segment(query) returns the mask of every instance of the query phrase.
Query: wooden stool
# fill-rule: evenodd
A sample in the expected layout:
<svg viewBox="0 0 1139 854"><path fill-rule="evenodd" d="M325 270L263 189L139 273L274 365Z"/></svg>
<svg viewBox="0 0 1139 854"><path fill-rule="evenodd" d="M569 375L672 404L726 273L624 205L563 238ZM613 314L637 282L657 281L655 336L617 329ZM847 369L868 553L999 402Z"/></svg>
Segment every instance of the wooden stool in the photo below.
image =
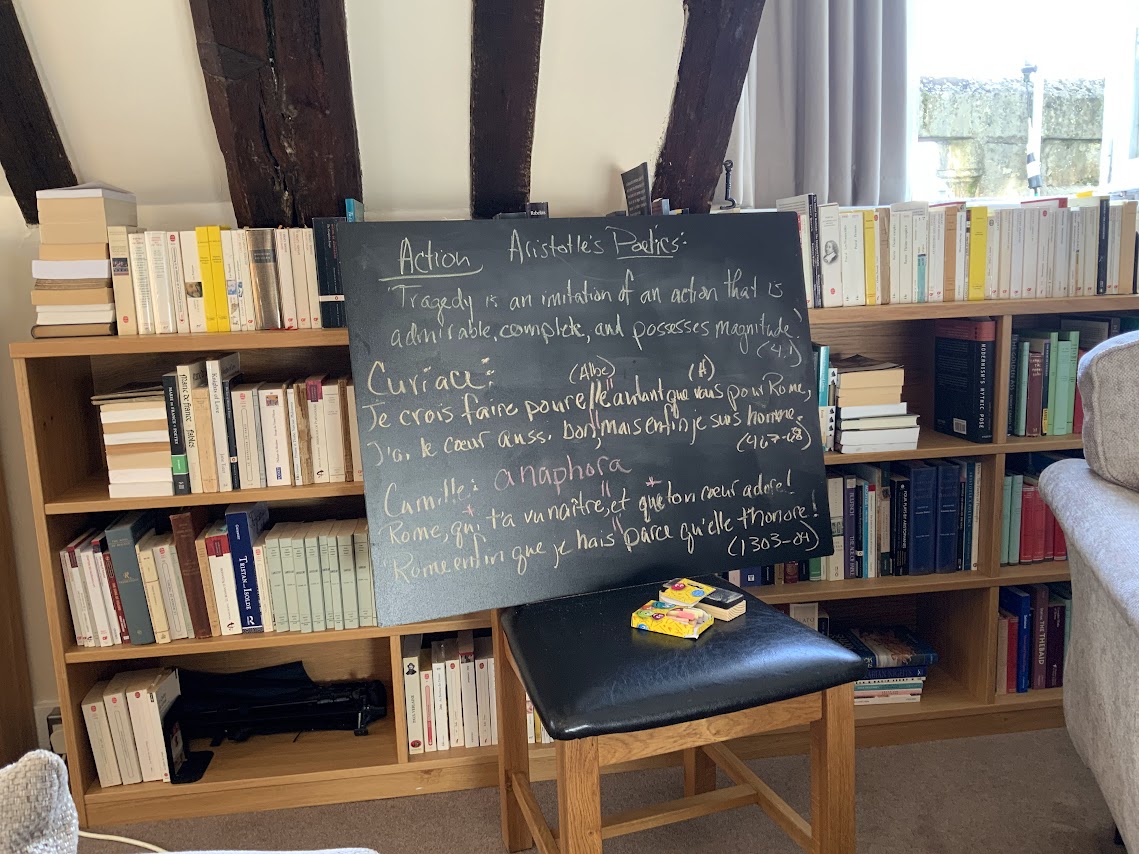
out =
<svg viewBox="0 0 1139 854"><path fill-rule="evenodd" d="M656 595L659 584L547 601L494 613L493 632L496 669L502 835L508 852L524 851L536 843L542 854L600 854L604 839L746 805L758 805L807 852L844 854L855 851L853 682L866 672L860 657L750 596L746 614L730 622L718 622L697 640L684 640L628 628L632 611ZM746 766L723 742L804 723L810 723L812 804L809 824ZM683 750L685 798L602 818L600 801L601 767ZM525 696L527 692L556 745L558 831L548 827L530 787ZM736 783L730 788L716 789L717 765Z"/></svg>

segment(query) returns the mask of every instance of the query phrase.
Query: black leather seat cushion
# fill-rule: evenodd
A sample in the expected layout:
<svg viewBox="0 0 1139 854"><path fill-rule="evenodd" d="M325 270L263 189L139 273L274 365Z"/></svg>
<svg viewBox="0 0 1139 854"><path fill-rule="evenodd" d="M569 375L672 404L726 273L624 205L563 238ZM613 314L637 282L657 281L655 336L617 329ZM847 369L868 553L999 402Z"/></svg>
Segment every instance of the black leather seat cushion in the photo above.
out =
<svg viewBox="0 0 1139 854"><path fill-rule="evenodd" d="M696 640L675 638L629 627L632 612L657 595L660 585L647 585L545 601L505 610L501 619L524 685L547 729L555 739L564 740L622 732L631 732L711 717L823 690L861 678L867 668L859 656L747 594L747 613L729 622L717 621ZM707 580L720 588L738 589L717 578Z"/></svg>

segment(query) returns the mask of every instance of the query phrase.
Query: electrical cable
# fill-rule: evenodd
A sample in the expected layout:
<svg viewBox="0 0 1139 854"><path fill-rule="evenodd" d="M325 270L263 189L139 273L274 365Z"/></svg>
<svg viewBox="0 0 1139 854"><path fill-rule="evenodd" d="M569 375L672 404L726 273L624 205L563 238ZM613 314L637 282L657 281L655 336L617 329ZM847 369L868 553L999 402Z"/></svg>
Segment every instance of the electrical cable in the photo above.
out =
<svg viewBox="0 0 1139 854"><path fill-rule="evenodd" d="M144 849L161 854L167 854L166 850L152 844L129 838L120 836L96 833L80 830L78 836L85 838L116 842Z"/></svg>

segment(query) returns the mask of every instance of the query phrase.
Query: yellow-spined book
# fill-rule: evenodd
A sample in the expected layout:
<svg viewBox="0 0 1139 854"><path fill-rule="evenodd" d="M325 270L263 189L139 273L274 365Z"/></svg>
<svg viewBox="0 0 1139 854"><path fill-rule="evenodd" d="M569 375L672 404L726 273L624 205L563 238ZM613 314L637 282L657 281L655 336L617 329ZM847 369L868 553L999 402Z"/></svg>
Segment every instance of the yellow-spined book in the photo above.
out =
<svg viewBox="0 0 1139 854"><path fill-rule="evenodd" d="M215 286L212 273L212 265L210 261L209 234L209 228L205 226L197 226L195 232L202 289L202 298L207 332L219 332L214 291Z"/></svg>
<svg viewBox="0 0 1139 854"><path fill-rule="evenodd" d="M863 230L863 245L865 288L865 304L869 306L878 303L877 295L879 288L876 259L878 251L877 212L872 209L862 210Z"/></svg>
<svg viewBox="0 0 1139 854"><path fill-rule="evenodd" d="M214 310L217 319L218 331L223 332L231 331L228 293L226 281L221 235L224 226L208 226L209 254L211 269L211 275L214 285L213 291L214 299Z"/></svg>
<svg viewBox="0 0 1139 854"><path fill-rule="evenodd" d="M968 287L967 300L972 301L983 301L985 296L988 220L989 211L987 206L976 206L967 208L967 224L969 244L968 271Z"/></svg>

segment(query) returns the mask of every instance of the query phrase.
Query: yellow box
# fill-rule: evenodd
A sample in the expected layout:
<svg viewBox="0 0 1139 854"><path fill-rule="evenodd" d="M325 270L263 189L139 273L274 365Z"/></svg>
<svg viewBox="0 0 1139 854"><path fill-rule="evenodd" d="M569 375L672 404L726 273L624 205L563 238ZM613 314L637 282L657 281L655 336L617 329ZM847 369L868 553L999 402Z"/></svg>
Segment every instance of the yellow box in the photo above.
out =
<svg viewBox="0 0 1139 854"><path fill-rule="evenodd" d="M671 580L663 585L659 594L660 599L669 603L681 605L695 605L704 597L715 588L710 585L698 583L686 578Z"/></svg>
<svg viewBox="0 0 1139 854"><path fill-rule="evenodd" d="M631 627L685 639L695 639L713 624L714 620L709 614L700 610L655 600L651 600L631 614Z"/></svg>

